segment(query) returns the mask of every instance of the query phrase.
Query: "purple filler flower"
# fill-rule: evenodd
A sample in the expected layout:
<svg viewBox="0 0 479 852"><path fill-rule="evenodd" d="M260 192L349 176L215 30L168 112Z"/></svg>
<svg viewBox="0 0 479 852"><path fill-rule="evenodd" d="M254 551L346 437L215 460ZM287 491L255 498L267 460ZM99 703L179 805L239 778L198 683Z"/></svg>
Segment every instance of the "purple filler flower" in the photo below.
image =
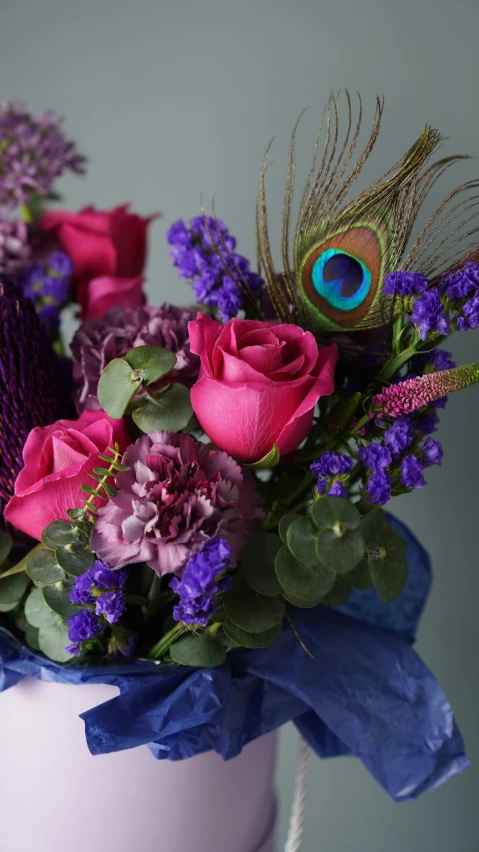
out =
<svg viewBox="0 0 479 852"><path fill-rule="evenodd" d="M138 439L125 453L125 464L131 468L116 477L117 495L99 510L91 538L91 549L114 569L133 563L146 562L159 574L172 573L181 576L186 563L192 554L201 550L210 539L220 536L228 541L231 547L233 564L244 546L247 537L255 528L255 520L263 516L261 498L252 478L226 453L211 450L204 444L193 439L190 435L156 431Z"/></svg>
<svg viewBox="0 0 479 852"><path fill-rule="evenodd" d="M392 480L390 475L383 469L378 469L373 472L370 477L367 488L368 494L368 502L376 504L381 506L387 503L391 496L391 488Z"/></svg>
<svg viewBox="0 0 479 852"><path fill-rule="evenodd" d="M415 455L409 455L404 458L401 465L401 483L408 488L421 488L425 486L426 482L424 478L424 467Z"/></svg>
<svg viewBox="0 0 479 852"><path fill-rule="evenodd" d="M69 629L69 638L72 643L81 643L93 638L103 631L103 624L95 614L90 609L84 609L67 618L66 623Z"/></svg>
<svg viewBox="0 0 479 852"><path fill-rule="evenodd" d="M435 289L424 292L415 299L413 309L411 313L411 321L418 329L422 340L426 340L429 333L434 332L444 335L449 333L450 327L449 317L445 311L438 293Z"/></svg>
<svg viewBox="0 0 479 852"><path fill-rule="evenodd" d="M101 594L96 600L95 612L97 616L104 615L107 621L111 624L117 622L127 607L122 592L108 591Z"/></svg>
<svg viewBox="0 0 479 852"><path fill-rule="evenodd" d="M358 452L358 458L365 467L372 471L376 471L389 466L392 461L392 456L390 451L387 447L377 443L373 443L365 447L362 447Z"/></svg>
<svg viewBox="0 0 479 852"><path fill-rule="evenodd" d="M336 480L327 492L328 496L335 496L347 499L348 498L348 494L347 490L342 482Z"/></svg>
<svg viewBox="0 0 479 852"><path fill-rule="evenodd" d="M428 436L422 447L422 461L427 466L436 465L441 465L443 456L443 448L440 442Z"/></svg>
<svg viewBox="0 0 479 852"><path fill-rule="evenodd" d="M348 455L326 451L321 455L319 459L311 464L310 468L313 474L316 478L325 477L342 474L349 472L353 465L353 461Z"/></svg>
<svg viewBox="0 0 479 852"><path fill-rule="evenodd" d="M196 624L205 627L217 608L217 595L231 588L231 577L221 577L231 561L231 547L225 539L217 538L208 541L203 550L192 555L187 562L181 581L176 576L170 583L170 587L179 595L180 600L173 610L173 616L176 621L180 621L187 625Z"/></svg>
<svg viewBox="0 0 479 852"><path fill-rule="evenodd" d="M428 284L427 278L423 275L419 273L413 273L405 271L393 271L384 278L383 293L389 295L404 296L406 297L418 294L425 290Z"/></svg>
<svg viewBox="0 0 479 852"><path fill-rule="evenodd" d="M396 459L410 445L414 437L414 429L410 420L408 417L399 417L393 424L384 434L384 442L390 451L392 456Z"/></svg>
<svg viewBox="0 0 479 852"><path fill-rule="evenodd" d="M188 332L188 323L195 315L188 309L164 304L159 309L146 306L134 309L119 307L111 308L102 319L91 319L84 322L74 336L71 347L74 364L73 376L78 388L76 404L80 413L85 409L97 411L100 407L97 397L98 382L103 369L113 359L123 357L132 348L142 345L160 346L176 354L177 361L174 369L150 388L154 390L171 381L179 381L189 385L197 378L199 370L199 358L190 351Z"/></svg>
<svg viewBox="0 0 479 852"><path fill-rule="evenodd" d="M92 591L94 587L94 579L92 570L88 570L83 575L75 577L75 581L74 586L69 596L70 601L75 604L83 605L93 603L95 599L92 594Z"/></svg>

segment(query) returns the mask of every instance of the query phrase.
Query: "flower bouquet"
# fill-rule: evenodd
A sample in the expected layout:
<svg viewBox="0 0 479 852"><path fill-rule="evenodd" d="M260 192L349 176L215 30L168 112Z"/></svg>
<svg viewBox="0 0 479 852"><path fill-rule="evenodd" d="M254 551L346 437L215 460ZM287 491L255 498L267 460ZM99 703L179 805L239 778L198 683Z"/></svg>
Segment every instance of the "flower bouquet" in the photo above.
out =
<svg viewBox="0 0 479 852"><path fill-rule="evenodd" d="M197 307L148 306L143 288L148 226L155 217L141 218L126 205L104 212L89 206L76 214L55 208L54 180L67 170L83 173L85 162L52 115L32 116L21 106L3 102L0 109L0 321L0 689L18 686L0 698L0 726L16 718L1 748L3 761L11 743L12 758L26 734L19 721L43 701L51 761L56 728L82 711L89 752L66 734L57 768L65 758L95 776L88 754L111 754L101 771L116 775L113 751L140 761L131 770L172 788L192 782L194 761L203 761L193 800L210 772L219 778L214 796L236 798L233 852L271 849L273 731L292 719L309 747L321 757L354 754L397 801L414 798L466 768L467 760L448 700L411 646L431 582L429 558L410 530L383 509L391 497L424 487L427 468L441 463L442 447L433 436L449 394L479 381L479 364L456 366L441 345L450 332L479 326L479 273L475 181L453 190L411 243L416 218L431 186L458 157L433 159L442 137L429 126L389 172L349 201L347 195L377 139L383 107L378 100L372 130L359 154L360 123L346 94L344 131L334 97L327 108L291 238L295 148L291 143L284 200L281 272L274 268L268 230L263 161L257 202L258 271L254 271L222 221L206 213L171 225L166 236L178 275L191 284ZM61 311L74 305L80 322L69 347L61 335ZM141 834L126 815L112 849L129 849ZM205 833L203 851L224 848L225 837ZM177 852L188 841L169 835L164 852ZM232 789L241 774L248 817ZM143 837L144 849L158 849L156 831ZM12 841L6 852L27 849Z"/></svg>

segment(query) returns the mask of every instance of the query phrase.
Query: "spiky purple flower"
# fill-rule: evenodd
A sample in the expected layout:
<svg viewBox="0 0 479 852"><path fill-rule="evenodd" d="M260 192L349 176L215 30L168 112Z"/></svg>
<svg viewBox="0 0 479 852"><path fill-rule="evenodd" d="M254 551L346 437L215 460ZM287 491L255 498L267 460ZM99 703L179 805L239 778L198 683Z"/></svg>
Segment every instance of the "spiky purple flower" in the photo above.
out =
<svg viewBox="0 0 479 852"><path fill-rule="evenodd" d="M479 382L479 362L447 370L427 374L418 377L412 378L384 388L382 392L373 397L374 406L393 418L416 411L436 401L450 393Z"/></svg>

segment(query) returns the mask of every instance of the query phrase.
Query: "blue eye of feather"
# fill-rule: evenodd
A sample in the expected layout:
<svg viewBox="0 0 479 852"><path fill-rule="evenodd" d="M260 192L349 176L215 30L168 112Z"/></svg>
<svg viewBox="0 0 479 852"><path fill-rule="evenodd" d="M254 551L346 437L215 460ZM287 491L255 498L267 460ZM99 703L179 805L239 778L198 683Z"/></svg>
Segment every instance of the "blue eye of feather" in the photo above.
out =
<svg viewBox="0 0 479 852"><path fill-rule="evenodd" d="M315 290L333 307L343 311L352 310L360 306L369 293L372 279L371 272L360 260L355 257L337 249L328 248L316 260L312 269L312 280Z"/></svg>

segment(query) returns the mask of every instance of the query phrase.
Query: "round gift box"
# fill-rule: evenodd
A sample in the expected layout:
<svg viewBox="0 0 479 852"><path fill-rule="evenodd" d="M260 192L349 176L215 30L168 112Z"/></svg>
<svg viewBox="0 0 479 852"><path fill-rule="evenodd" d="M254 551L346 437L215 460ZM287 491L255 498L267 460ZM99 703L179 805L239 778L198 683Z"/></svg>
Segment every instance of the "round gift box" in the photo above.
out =
<svg viewBox="0 0 479 852"><path fill-rule="evenodd" d="M0 695L0 796L1 852L50 852L64 849L72 852L185 852L274 852L275 801L273 782L277 735L269 734L248 745L238 757L228 761L211 752L176 762L155 759L146 746L106 755L92 756L88 749L80 713L117 695L117 688L105 685L66 685L27 678Z"/></svg>

